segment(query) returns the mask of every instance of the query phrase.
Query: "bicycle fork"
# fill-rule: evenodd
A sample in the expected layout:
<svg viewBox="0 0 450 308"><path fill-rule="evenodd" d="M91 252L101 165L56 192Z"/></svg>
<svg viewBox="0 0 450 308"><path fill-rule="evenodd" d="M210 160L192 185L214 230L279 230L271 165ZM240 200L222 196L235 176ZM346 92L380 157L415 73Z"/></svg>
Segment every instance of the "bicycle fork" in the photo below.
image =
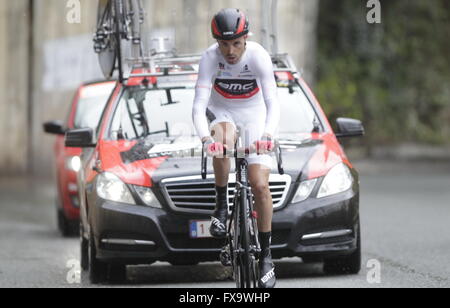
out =
<svg viewBox="0 0 450 308"><path fill-rule="evenodd" d="M241 197L242 190L245 189L248 200L248 208L246 206L244 218L248 221L250 240L250 248L249 252L253 262L260 258L259 257L261 251L258 234L257 219L257 215L253 208L253 197L250 186L248 186L247 173L247 165L244 166L245 162L241 162L238 166L240 166L235 188L235 196L233 204L232 218L229 222L227 244L221 249L220 256L220 261L224 266L228 266L232 265L232 259L236 256L238 256L244 252L242 247L237 247L236 243L239 236L240 229L231 231L234 222L235 226L240 225L240 219L241 217L239 212L240 206L238 203ZM233 246L233 241L236 241Z"/></svg>
<svg viewBox="0 0 450 308"><path fill-rule="evenodd" d="M251 188L248 184L248 175L247 177L248 167L247 162L240 162L239 177L240 181L236 181L236 187L237 191L241 191L241 189L245 189L248 200L248 206L246 209L245 218L248 222L249 230L251 239L250 240L250 252L252 257L255 261L258 257L261 251L260 246L258 234L257 219L257 214L254 208L253 197Z"/></svg>

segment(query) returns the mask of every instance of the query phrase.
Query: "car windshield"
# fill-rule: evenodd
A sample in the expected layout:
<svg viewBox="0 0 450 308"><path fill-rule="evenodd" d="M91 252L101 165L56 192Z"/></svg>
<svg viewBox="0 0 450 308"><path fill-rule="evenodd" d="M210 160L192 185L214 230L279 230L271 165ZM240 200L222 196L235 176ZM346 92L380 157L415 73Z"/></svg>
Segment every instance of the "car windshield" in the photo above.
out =
<svg viewBox="0 0 450 308"><path fill-rule="evenodd" d="M113 90L115 86L115 82L107 82L109 83L95 84L83 87L80 92L79 99L77 104L75 116L74 121L74 129L85 128L91 128L95 130L99 122L101 115L109 97Z"/></svg>
<svg viewBox="0 0 450 308"><path fill-rule="evenodd" d="M145 89L138 87L130 87L125 90L115 111L109 130L109 138L114 140L121 139L135 139L144 137L153 138L159 138L185 136L196 136L191 115L195 92L194 88ZM300 135L304 133L311 133L314 129L314 122L320 123L310 103L302 90L297 84L289 88L278 88L278 94L281 110L279 134Z"/></svg>

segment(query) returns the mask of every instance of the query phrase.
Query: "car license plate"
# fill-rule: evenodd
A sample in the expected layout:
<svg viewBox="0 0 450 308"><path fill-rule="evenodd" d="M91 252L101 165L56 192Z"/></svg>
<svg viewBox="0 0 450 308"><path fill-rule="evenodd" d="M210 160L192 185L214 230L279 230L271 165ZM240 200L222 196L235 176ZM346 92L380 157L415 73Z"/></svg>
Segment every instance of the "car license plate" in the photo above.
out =
<svg viewBox="0 0 450 308"><path fill-rule="evenodd" d="M210 225L211 225L211 221L205 220L201 221L190 221L190 237L193 238L208 238L212 237L209 231Z"/></svg>

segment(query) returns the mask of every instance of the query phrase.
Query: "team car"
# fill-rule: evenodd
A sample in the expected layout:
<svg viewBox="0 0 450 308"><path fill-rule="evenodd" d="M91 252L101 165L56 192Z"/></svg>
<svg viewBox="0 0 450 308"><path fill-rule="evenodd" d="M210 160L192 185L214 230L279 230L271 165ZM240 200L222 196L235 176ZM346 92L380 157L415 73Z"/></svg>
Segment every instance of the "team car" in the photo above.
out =
<svg viewBox="0 0 450 308"><path fill-rule="evenodd" d="M80 156L82 152L81 148L64 147L64 135L67 130L89 127L95 129L98 123L104 107L115 85L115 81L97 81L84 84L77 89L74 97L71 102L68 115L65 123L58 121L51 121L44 123L44 132L56 135L56 139L54 143L54 151L56 171L56 188L57 192L56 201L57 220L58 228L63 236L69 236L78 234L79 220L79 207L80 205L78 196L77 173L81 166Z"/></svg>
<svg viewBox="0 0 450 308"><path fill-rule="evenodd" d="M125 279L126 265L150 264L156 261L167 261L175 265L192 265L205 261L218 261L224 240L212 238L208 231L210 218L215 206L214 177L210 160L209 173L204 181L201 176L201 143L192 124L191 114L200 56L178 57L164 57L153 62L153 69L135 69L124 83L117 84L107 104L97 129L85 128L68 131L66 135L66 146L83 147L82 166L78 175L81 212L81 261L83 270L89 270L91 281L95 283L107 279ZM284 174L279 176L275 159L269 182L273 200L272 253L274 258L301 257L305 262L323 261L325 271L331 273L356 273L360 271L361 247L359 209L359 176L340 145L339 138L363 135L364 129L360 121L346 118L337 119L337 132L334 132L318 102L287 54L272 55L281 111L281 119L277 137L283 153ZM232 205L235 179L230 175L228 204Z"/></svg>

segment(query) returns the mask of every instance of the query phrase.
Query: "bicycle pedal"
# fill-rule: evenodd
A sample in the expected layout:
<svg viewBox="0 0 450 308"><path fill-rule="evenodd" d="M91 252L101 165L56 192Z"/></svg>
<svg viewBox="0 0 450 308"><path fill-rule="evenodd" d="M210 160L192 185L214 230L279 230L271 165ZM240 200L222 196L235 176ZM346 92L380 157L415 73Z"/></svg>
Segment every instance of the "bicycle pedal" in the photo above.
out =
<svg viewBox="0 0 450 308"><path fill-rule="evenodd" d="M220 253L220 261L223 266L231 266L231 257L228 248L222 248L222 249Z"/></svg>

